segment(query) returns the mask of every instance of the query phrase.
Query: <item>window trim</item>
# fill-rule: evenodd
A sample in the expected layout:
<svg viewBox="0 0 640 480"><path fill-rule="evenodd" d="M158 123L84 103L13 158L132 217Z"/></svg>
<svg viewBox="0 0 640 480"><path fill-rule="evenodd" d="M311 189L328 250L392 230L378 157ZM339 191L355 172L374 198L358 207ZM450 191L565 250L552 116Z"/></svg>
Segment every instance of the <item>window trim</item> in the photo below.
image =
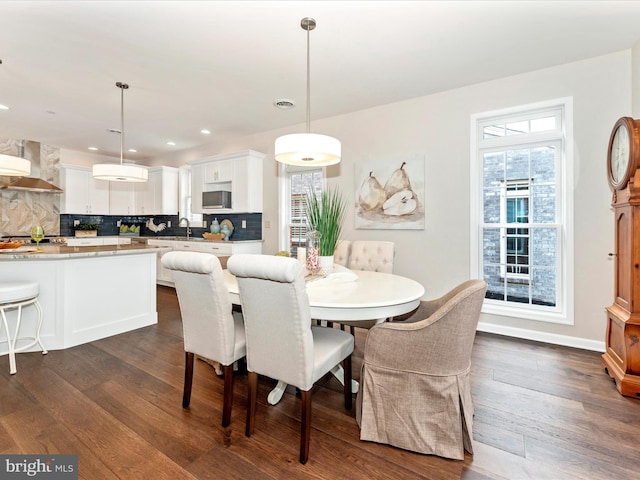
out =
<svg viewBox="0 0 640 480"><path fill-rule="evenodd" d="M559 262L558 287L561 291L558 297L560 304L555 311L549 311L549 308L526 304L520 305L493 300L485 299L482 310L483 313L568 325L574 325L574 270L573 187L574 183L573 102L573 97L564 97L541 102L474 114L470 116L470 268L471 278L483 278L481 266L483 211L481 156L479 150L483 122L499 120L501 117L510 118L520 114L524 117L529 112L535 114L536 110L562 109L564 121L556 127L563 137L564 151L560 159L561 164L558 171L560 194L559 200L560 226L557 241L563 244L563 254ZM548 132L530 134L526 143L534 143L538 140L548 136ZM519 135L500 137L517 144L521 144L523 140L518 140ZM483 143L483 150L492 146L489 138L489 142Z"/></svg>
<svg viewBox="0 0 640 480"><path fill-rule="evenodd" d="M291 213L290 209L291 203L291 174L304 172L321 171L323 188L326 188L327 183L325 167L305 167L293 166L279 163L278 178L279 202L279 216L278 247L280 251L289 251L289 235L288 231L291 218Z"/></svg>

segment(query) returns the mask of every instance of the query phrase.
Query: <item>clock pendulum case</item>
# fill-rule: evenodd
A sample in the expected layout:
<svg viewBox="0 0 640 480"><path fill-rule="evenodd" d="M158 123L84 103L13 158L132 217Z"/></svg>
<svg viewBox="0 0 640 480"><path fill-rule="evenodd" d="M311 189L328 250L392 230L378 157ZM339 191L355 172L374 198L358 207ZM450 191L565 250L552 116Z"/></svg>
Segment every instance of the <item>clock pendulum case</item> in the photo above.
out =
<svg viewBox="0 0 640 480"><path fill-rule="evenodd" d="M615 381L617 388L622 395L640 398L640 170L640 120L635 120L629 117L622 117L615 124L610 137L607 159L607 167L609 184L613 191L612 206L614 211L615 239L615 252L608 254L614 258L615 266L614 301L607 309L606 350L602 357L602 367Z"/></svg>

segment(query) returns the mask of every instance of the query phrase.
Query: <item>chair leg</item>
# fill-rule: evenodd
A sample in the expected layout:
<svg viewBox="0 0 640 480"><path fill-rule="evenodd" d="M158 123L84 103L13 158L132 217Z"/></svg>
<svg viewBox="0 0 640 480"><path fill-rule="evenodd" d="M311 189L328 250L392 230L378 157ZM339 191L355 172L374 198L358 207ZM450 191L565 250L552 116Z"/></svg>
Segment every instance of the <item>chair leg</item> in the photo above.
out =
<svg viewBox="0 0 640 480"><path fill-rule="evenodd" d="M355 336L355 327L351 325L350 327L349 325L350 329L350 334Z"/></svg>
<svg viewBox="0 0 640 480"><path fill-rule="evenodd" d="M301 391L302 401L301 424L300 453L299 462L305 465L308 460L309 456L310 437L311 429L311 419L312 397L311 389L306 391Z"/></svg>
<svg viewBox="0 0 640 480"><path fill-rule="evenodd" d="M256 401L257 391L258 378L258 374L254 372L248 372L248 377L247 381L248 387L247 415L245 433L246 437L250 437L254 430L255 422Z"/></svg>
<svg viewBox="0 0 640 480"><path fill-rule="evenodd" d="M183 408L189 407L192 387L193 374L194 360L195 356L194 353L189 352L185 352L185 374L184 381L183 400L182 404Z"/></svg>
<svg viewBox="0 0 640 480"><path fill-rule="evenodd" d="M223 407L222 426L227 427L230 423L232 406L233 398L233 389L234 379L233 364L229 365L223 365L224 379L224 394Z"/></svg>
<svg viewBox="0 0 640 480"><path fill-rule="evenodd" d="M345 409L350 410L352 409L352 359L350 354L343 360L344 380L344 391Z"/></svg>

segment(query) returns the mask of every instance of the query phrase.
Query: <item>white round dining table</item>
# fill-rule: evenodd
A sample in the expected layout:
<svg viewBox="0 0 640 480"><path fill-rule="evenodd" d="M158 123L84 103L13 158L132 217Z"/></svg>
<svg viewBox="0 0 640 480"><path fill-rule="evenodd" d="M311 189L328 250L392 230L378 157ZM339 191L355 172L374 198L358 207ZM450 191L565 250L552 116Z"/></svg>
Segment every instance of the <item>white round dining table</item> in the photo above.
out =
<svg viewBox="0 0 640 480"><path fill-rule="evenodd" d="M307 281L307 289L312 319L335 321L358 321L392 317L407 313L416 308L425 292L424 287L416 281L399 275L369 271L350 271L358 277L352 281L343 281L338 279L334 282L329 278L323 278ZM237 281L228 271L224 269L225 283L229 291L232 303L240 305Z"/></svg>
<svg viewBox="0 0 640 480"><path fill-rule="evenodd" d="M419 306L421 299L425 292L424 287L416 281L399 275L369 271L348 271L350 275L337 275L333 277L307 279L306 287L310 308L311 318L318 320L333 321L361 321L378 319L382 321L387 318L401 315L410 312ZM232 303L241 305L237 279L225 269L224 274L225 281ZM285 391L287 384L279 380L268 396L268 402L273 405L278 403ZM338 364L331 371L341 383L345 383L342 366ZM352 392L357 393L360 384L352 379Z"/></svg>

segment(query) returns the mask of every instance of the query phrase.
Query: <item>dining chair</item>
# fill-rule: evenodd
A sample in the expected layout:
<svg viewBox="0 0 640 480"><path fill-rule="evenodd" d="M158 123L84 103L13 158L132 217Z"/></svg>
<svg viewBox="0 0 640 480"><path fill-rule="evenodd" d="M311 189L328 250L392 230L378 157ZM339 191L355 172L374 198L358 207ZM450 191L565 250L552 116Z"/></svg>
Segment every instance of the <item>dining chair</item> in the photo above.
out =
<svg viewBox="0 0 640 480"><path fill-rule="evenodd" d="M373 271L387 273L392 273L393 269L394 251L395 243L390 241L373 241L357 240L352 242L348 265L348 268L352 270L360 270Z"/></svg>
<svg viewBox="0 0 640 480"><path fill-rule="evenodd" d="M194 252L177 251L166 253L162 258L162 265L166 268L172 270L182 318L185 356L185 374L183 396L183 409L190 406L195 354L221 364L224 377L224 384L222 426L227 427L230 423L233 398L233 364L246 356L246 341L242 313L232 311L232 306L224 280L223 273L219 259L213 254Z"/></svg>
<svg viewBox="0 0 640 480"><path fill-rule="evenodd" d="M354 344L353 336L338 329L311 326L311 318L302 265L296 259L266 255L238 254L231 256L228 262L228 271L237 277L238 287L244 316L247 345L248 404L245 434L248 438L254 432L258 375L263 375L297 387L301 393L302 405L299 462L305 464L309 456L311 409L311 390L314 384L341 361L345 372L344 391L345 409L350 410L352 405L351 374L351 355Z"/></svg>
<svg viewBox="0 0 640 480"><path fill-rule="evenodd" d="M403 322L388 322L379 324L371 328L366 339L359 391L356 401L356 418L360 427L360 439L392 445L403 449L455 459L464 459L464 450L473 454L472 441L473 407L470 384L471 354L478 321L487 286L483 280L468 280L436 300L422 302L413 316Z"/></svg>
<svg viewBox="0 0 640 480"><path fill-rule="evenodd" d="M341 239L337 241L335 250L334 251L334 264L340 265L346 267L348 267L351 245L351 241Z"/></svg>
<svg viewBox="0 0 640 480"><path fill-rule="evenodd" d="M392 273L393 269L394 253L395 246L394 242L388 241L375 241L357 240L352 242L348 265L349 270L356 270L373 271L385 273ZM359 321L355 322L343 321L337 322L343 330L348 326L351 334L355 334L354 327L358 327L367 329L387 319L373 319L370 321Z"/></svg>

